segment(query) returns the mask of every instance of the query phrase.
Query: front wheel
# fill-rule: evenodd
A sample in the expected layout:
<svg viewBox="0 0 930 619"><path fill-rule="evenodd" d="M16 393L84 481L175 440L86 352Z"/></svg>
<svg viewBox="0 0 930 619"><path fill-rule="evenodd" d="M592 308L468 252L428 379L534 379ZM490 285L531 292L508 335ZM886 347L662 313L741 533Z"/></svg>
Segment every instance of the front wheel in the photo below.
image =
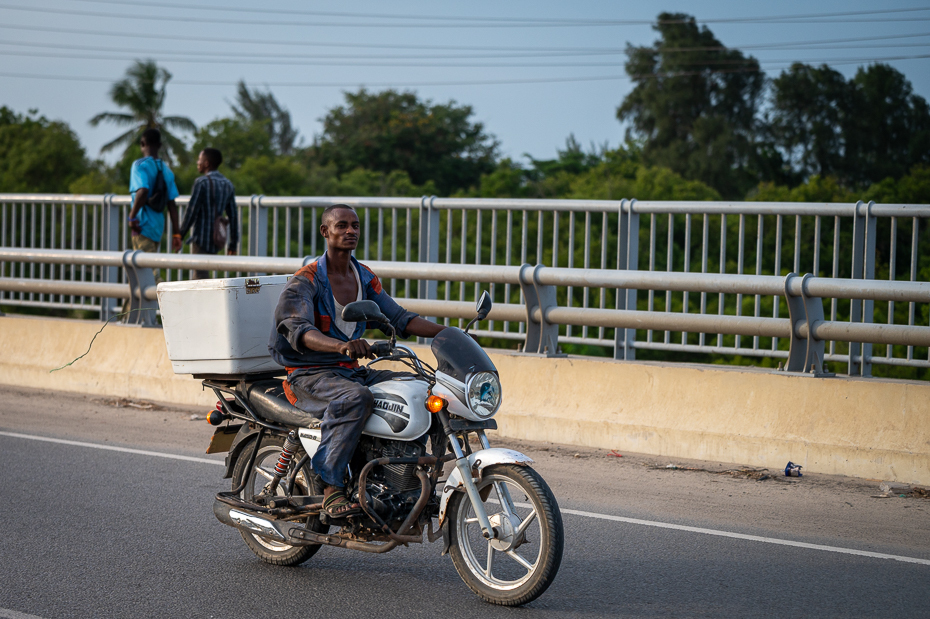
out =
<svg viewBox="0 0 930 619"><path fill-rule="evenodd" d="M465 492L456 492L451 499L447 516L450 520L450 554L457 571L465 583L484 600L498 605L515 606L525 604L539 597L555 579L562 557L564 537L561 515L553 494L541 476L531 467L503 464L486 467L477 485L492 526L499 531L497 539L485 540L470 500Z"/></svg>

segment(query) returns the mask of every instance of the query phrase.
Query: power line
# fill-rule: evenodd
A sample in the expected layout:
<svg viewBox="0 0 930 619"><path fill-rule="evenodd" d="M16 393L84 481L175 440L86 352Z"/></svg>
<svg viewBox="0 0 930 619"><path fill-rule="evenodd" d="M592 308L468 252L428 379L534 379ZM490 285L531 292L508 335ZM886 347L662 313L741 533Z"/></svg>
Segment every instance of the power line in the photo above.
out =
<svg viewBox="0 0 930 619"><path fill-rule="evenodd" d="M418 56L342 56L328 55L301 56L253 53L246 56L193 50L176 51L168 50L146 55L163 62L173 62L215 64L255 64L297 66L329 66L420 67L571 67L598 66L622 66L626 61L590 62L508 63L504 62L486 63L465 63L460 56L431 56L428 60ZM88 59L93 60L134 60L140 57L137 49L87 46L79 46L18 42L0 41L0 46L63 49L61 50L101 51L113 54L132 54L128 56L109 56L86 54L0 50L0 56L14 56ZM705 59L691 63L751 63L755 61L751 56L743 59L733 60L724 59L717 61ZM819 60L795 60L799 62L830 62L831 59ZM438 58L461 62L434 62ZM929 42L915 46L924 47L930 46ZM500 58L499 54L481 57ZM521 56L517 54L507 57L513 59ZM779 60L769 60L769 62L792 62ZM372 62L386 59L392 62ZM850 49L863 49L858 46Z"/></svg>
<svg viewBox="0 0 930 619"><path fill-rule="evenodd" d="M383 54L299 54L280 52L250 52L246 55L220 51L189 50L159 50L158 55L162 57L180 56L217 57L233 63L233 58L243 57L249 59L261 58L270 59L280 59L286 63L294 59L341 61L350 60L421 60L423 55ZM0 45L6 46L105 52L110 53L130 53L138 56L138 47L115 47L69 44L42 43L38 42L0 40ZM600 51L551 51L528 53L509 53L506 58L572 57L585 56L626 55L626 50L606 50ZM814 50L884 48L923 47L930 46L930 41L923 43L909 43L832 46L795 43L788 50ZM785 44L758 44L753 46L729 48L716 46L654 49L656 48L634 48L666 53L673 52L722 51L732 51L748 49L761 50L785 50ZM441 59L462 60L468 58L501 58L500 53L483 53L453 54L430 54L429 59Z"/></svg>
<svg viewBox="0 0 930 619"><path fill-rule="evenodd" d="M363 49L398 49L432 51L473 51L475 46L393 44L326 42L299 40L270 41L266 39L248 39L236 38L235 45L288 46ZM191 42L193 37L182 35L134 33L128 34L106 30L90 30L11 24L0 24L0 29L23 31L125 38ZM554 52L603 54L626 53L625 48L489 46L483 46L482 50L506 52ZM819 41L801 41L767 44L773 48L828 43L859 42L923 37L930 36L930 32L923 33L834 39ZM750 44L725 47L711 47L665 48L661 51L687 51L735 49L741 50L760 49L759 44ZM196 35L196 41L207 43L232 43L228 37L207 37Z"/></svg>
<svg viewBox="0 0 930 619"><path fill-rule="evenodd" d="M207 10L214 11L218 9L228 12L331 17L394 19L496 23L508 25L544 24L573 26L580 25L651 25L658 22L653 20L568 19L564 18L509 18L482 16L478 17L410 14L361 13L265 8L248 8L159 2L158 7L175 8L185 10ZM832 18L905 13L928 11L930 7L909 8L806 14L735 18L715 18L696 20L705 23L732 23L769 22L773 20L791 20ZM78 2L124 6L150 7L150 3L116 0L73 0ZM663 20L658 23L682 23L690 20Z"/></svg>
<svg viewBox="0 0 930 619"><path fill-rule="evenodd" d="M281 59L273 60L244 57L218 58L208 58L192 55L188 57L159 59L163 62L169 62L191 64L259 65L280 66L341 66L383 68L404 67L469 68L567 68L590 67L617 67L625 65L624 61L606 62L519 63L498 62L494 63L457 63L424 61L382 62L361 62L326 59L314 60L297 60ZM0 56L115 61L125 62L137 60L141 56L152 57L158 61L157 54L110 56L95 54L25 51L21 52L0 50ZM884 62L898 60L923 58L925 55L898 55L900 56L861 58L814 58L783 60L777 59L767 60L765 64L818 63L834 63L843 61L858 62ZM755 65L758 61L752 58L741 59L700 60L680 62L684 65Z"/></svg>
<svg viewBox="0 0 930 619"><path fill-rule="evenodd" d="M567 27L652 25L657 22L650 20L605 20L566 22L527 21L502 23L485 21L481 18L462 17L452 23L412 23L396 24L380 22L318 22L280 21L224 18L217 15L213 15L203 21L219 24L224 24L296 27L300 26L323 27L378 28L462 28ZM795 23L857 23L930 21L930 16L921 17L884 18L872 17L854 20L854 16L923 11L930 10L926 8L908 9L784 16L773 16L758 18L726 18L711 20L701 20L702 23ZM0 9L42 13L151 21L169 21L175 23L179 20L176 16L160 15L137 15L127 14L115 15L107 12L66 9L55 9L27 6L0 4ZM661 23L682 23L691 20L665 20Z"/></svg>
<svg viewBox="0 0 930 619"><path fill-rule="evenodd" d="M689 71L634 75L609 75L544 78L529 78L481 80L405 82L367 82L363 81L349 82L258 82L265 87L302 87L309 88L326 87L349 88L387 88L441 86L506 85L629 80L637 79L686 77L713 74L753 73L776 71L778 67L762 68L741 68L706 71ZM114 83L114 78L105 77L62 75L39 75L31 73L0 72L0 77L49 80ZM171 80L172 85L201 86L237 86L240 81L201 80ZM837 65L856 64L872 61L868 59L844 60L833 63ZM930 58L930 54L923 55L901 56L893 59L900 60L924 59ZM786 65L790 63L780 63Z"/></svg>

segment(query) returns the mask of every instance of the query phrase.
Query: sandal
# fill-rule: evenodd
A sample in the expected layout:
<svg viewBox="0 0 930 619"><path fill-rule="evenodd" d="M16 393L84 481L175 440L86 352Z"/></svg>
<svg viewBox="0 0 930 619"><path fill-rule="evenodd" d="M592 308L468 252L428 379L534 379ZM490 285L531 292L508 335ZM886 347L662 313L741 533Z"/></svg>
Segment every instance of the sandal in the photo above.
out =
<svg viewBox="0 0 930 619"><path fill-rule="evenodd" d="M342 518L362 512L359 504L350 502L342 490L337 490L324 500L321 511L331 518Z"/></svg>

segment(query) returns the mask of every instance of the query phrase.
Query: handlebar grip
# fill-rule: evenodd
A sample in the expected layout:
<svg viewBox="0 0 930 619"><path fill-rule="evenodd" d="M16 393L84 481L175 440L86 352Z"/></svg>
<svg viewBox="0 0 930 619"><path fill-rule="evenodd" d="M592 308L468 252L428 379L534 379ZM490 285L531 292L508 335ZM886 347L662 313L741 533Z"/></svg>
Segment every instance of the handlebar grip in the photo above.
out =
<svg viewBox="0 0 930 619"><path fill-rule="evenodd" d="M371 352L377 357L381 357L390 356L392 352L392 347L390 341L378 341L373 344L370 347Z"/></svg>

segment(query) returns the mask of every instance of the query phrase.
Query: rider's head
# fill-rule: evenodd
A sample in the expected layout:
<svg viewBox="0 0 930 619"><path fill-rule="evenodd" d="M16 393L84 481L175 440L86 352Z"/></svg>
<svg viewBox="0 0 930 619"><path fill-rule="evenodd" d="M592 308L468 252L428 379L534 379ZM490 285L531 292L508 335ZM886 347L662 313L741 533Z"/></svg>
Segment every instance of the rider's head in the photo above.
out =
<svg viewBox="0 0 930 619"><path fill-rule="evenodd" d="M320 233L327 241L328 247L338 250L354 250L359 240L359 219L354 209L350 206L343 204L337 204L326 208L323 213L321 219Z"/></svg>

